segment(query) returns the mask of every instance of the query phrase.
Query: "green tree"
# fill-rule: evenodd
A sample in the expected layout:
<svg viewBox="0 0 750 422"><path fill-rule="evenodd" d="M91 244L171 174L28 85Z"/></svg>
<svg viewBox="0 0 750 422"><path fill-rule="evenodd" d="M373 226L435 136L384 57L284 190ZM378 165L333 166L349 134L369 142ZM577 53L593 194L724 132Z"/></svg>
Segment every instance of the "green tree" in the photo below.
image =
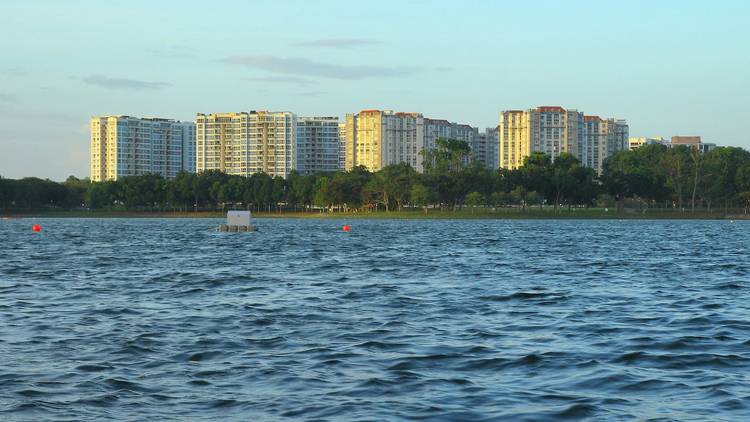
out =
<svg viewBox="0 0 750 422"><path fill-rule="evenodd" d="M317 179L313 191L313 203L318 206L322 207L326 207L331 206L332 202L329 196L329 189L328 187L330 183L329 178L324 176Z"/></svg>
<svg viewBox="0 0 750 422"><path fill-rule="evenodd" d="M461 171L468 163L471 152L471 148L467 142L462 140L447 138L437 138L435 148L421 151L423 158L423 166L426 173L455 173Z"/></svg>
<svg viewBox="0 0 750 422"><path fill-rule="evenodd" d="M674 146L667 149L664 153L661 166L667 171L667 184L673 191L676 197L676 203L678 208L682 210L684 203L684 195L685 187L689 185L690 181L689 167L690 165L690 151L688 146Z"/></svg>
<svg viewBox="0 0 750 422"><path fill-rule="evenodd" d="M431 202L433 198L432 194L427 187L421 184L413 184L410 193L410 200L413 205L417 206L422 208L425 215L427 214L428 206Z"/></svg>
<svg viewBox="0 0 750 422"><path fill-rule="evenodd" d="M474 191L466 195L465 201L466 205L470 206L473 214L476 207L482 205L483 205L484 201L483 196L478 192Z"/></svg>

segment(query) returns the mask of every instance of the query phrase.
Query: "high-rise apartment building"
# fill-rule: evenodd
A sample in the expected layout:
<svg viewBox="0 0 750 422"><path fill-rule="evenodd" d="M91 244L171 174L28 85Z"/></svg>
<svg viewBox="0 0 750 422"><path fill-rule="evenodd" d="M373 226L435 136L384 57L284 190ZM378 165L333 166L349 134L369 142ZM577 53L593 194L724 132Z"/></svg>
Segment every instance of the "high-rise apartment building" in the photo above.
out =
<svg viewBox="0 0 750 422"><path fill-rule="evenodd" d="M195 172L195 127L194 123L160 118L140 118L128 116L101 116L90 119L90 176L92 181L116 180L121 177L148 174L158 174L165 178L174 178L179 171Z"/></svg>
<svg viewBox="0 0 750 422"><path fill-rule="evenodd" d="M473 158L474 161L478 162L488 169L498 169L498 147L499 145L498 132L497 128L486 128L484 132L478 133L475 137L471 146Z"/></svg>
<svg viewBox="0 0 750 422"><path fill-rule="evenodd" d="M520 110L507 110L500 113L500 122L498 128L499 135L498 156L498 168L516 169L520 168L523 164L524 159L531 154L532 150L530 118L532 112Z"/></svg>
<svg viewBox="0 0 750 422"><path fill-rule="evenodd" d="M356 114L348 114L340 132L344 145L345 169L349 170L355 166L362 165L373 171L377 171L386 166L399 163L406 163L419 172L423 172L424 150L428 151L435 148L437 139L444 138L463 140L473 149L480 145L478 129L468 125L455 123L445 120L424 118L422 114L374 110L364 110ZM487 146L482 144L482 160L485 160ZM467 156L467 163L472 158Z"/></svg>
<svg viewBox="0 0 750 422"><path fill-rule="evenodd" d="M432 119L424 118L424 137L423 148L428 151L433 150L436 146L437 139L444 138L455 139L464 141L469 145L473 152L475 148L479 146L480 142L478 129L469 125L456 123L440 119ZM423 171L422 158L416 168L419 172ZM473 157L467 157L466 165Z"/></svg>
<svg viewBox="0 0 750 422"><path fill-rule="evenodd" d="M341 143L339 129L339 119L335 117L298 117L297 122L296 151L296 170L303 174L312 174L316 172L332 172L341 170L340 163L340 150Z"/></svg>
<svg viewBox="0 0 750 422"><path fill-rule="evenodd" d="M346 121L339 123L339 170L342 171L346 169L346 153L347 125Z"/></svg>
<svg viewBox="0 0 750 422"><path fill-rule="evenodd" d="M601 174L604 161L607 157L614 155L618 151L628 149L628 139L629 129L627 123L623 120L607 119L603 119L598 116L585 116L585 131L584 154L578 157L583 164L596 170L598 174Z"/></svg>
<svg viewBox="0 0 750 422"><path fill-rule="evenodd" d="M566 109L556 106L543 106L530 111L531 147L533 151L543 152L550 156L553 161L563 152L570 153L577 157L583 157L585 149L583 145L584 129L584 114L576 110Z"/></svg>
<svg viewBox="0 0 750 422"><path fill-rule="evenodd" d="M264 172L272 176L286 177L296 166L296 156L297 118L294 113L287 112L249 111L251 112L198 114L196 118L196 171L201 172L212 169L219 170L228 174L247 176L259 172Z"/></svg>
<svg viewBox="0 0 750 422"><path fill-rule="evenodd" d="M436 148L436 140L440 138L447 138L461 140L467 142L471 147L478 135L478 129L469 125L450 122L446 120L424 118L424 137L425 135L424 145L425 149L430 150Z"/></svg>
<svg viewBox="0 0 750 422"><path fill-rule="evenodd" d="M600 171L604 159L622 149L627 148L628 126L624 120L604 119L595 116L585 119L582 112L555 106L542 106L535 109L502 111L500 115L499 136L499 164L500 168L517 169L523 165L524 158L535 152L543 152L550 156L553 161L563 152L570 153L582 163Z"/></svg>
<svg viewBox="0 0 750 422"><path fill-rule="evenodd" d="M356 166L364 166L371 171L378 171L386 166L403 162L407 163L419 171L422 169L422 157L419 152L424 148L424 117L418 113L408 113L377 110L364 110L356 114L347 114L345 131L346 153L345 166L347 171Z"/></svg>

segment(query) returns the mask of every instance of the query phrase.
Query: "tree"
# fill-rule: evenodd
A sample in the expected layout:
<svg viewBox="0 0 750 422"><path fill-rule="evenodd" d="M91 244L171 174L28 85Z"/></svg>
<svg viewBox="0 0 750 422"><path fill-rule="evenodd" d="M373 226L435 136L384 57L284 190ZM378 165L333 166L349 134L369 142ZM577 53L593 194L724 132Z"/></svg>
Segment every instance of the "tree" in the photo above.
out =
<svg viewBox="0 0 750 422"><path fill-rule="evenodd" d="M552 163L550 157L546 154L539 152L535 152L524 159L523 165L519 168L518 172L520 176L519 184L524 187L523 191L531 190L539 192L545 192L549 194L556 191L551 183L550 170ZM548 199L554 201L557 199L548 197Z"/></svg>
<svg viewBox="0 0 750 422"><path fill-rule="evenodd" d="M85 194L90 181L87 179L82 180L70 175L62 185L68 190L64 204L68 208L81 207L85 201Z"/></svg>
<svg viewBox="0 0 750 422"><path fill-rule="evenodd" d="M635 197L642 198L652 201L659 201L669 198L672 193L667 185L667 176L661 165L666 148L660 145L644 145L633 151L621 151L609 157L604 161L601 179L607 192L618 200L618 208L622 208L622 200L627 197Z"/></svg>
<svg viewBox="0 0 750 422"><path fill-rule="evenodd" d="M579 171L579 162L573 155L563 151L551 165L546 168L549 181L548 186L554 198L554 208L556 209L560 205L573 197L580 181L577 176L586 176Z"/></svg>
<svg viewBox="0 0 750 422"><path fill-rule="evenodd" d="M483 199L482 195L478 192L475 191L470 193L466 196L465 202L469 207L470 205L473 215L475 207L482 205L484 200Z"/></svg>
<svg viewBox="0 0 750 422"><path fill-rule="evenodd" d="M10 203L10 196L11 198L10 189L11 183L9 180L5 179L0 175L0 209L4 208L9 207Z"/></svg>
<svg viewBox="0 0 750 422"><path fill-rule="evenodd" d="M701 176L701 166L703 159L703 154L696 148L691 148L690 152L690 156L692 163L692 169L693 179L691 201L691 212L695 213L695 207L696 197Z"/></svg>
<svg viewBox="0 0 750 422"><path fill-rule="evenodd" d="M174 206L181 205L186 211L188 207L197 206L197 201L194 189L196 176L195 174L183 171L179 171L173 180L167 182L166 189L167 202Z"/></svg>
<svg viewBox="0 0 750 422"><path fill-rule="evenodd" d="M421 184L415 184L411 186L410 196L410 200L413 205L420 207L422 207L425 215L427 214L427 206L431 203L433 196L427 187Z"/></svg>
<svg viewBox="0 0 750 422"><path fill-rule="evenodd" d="M401 163L387 166L373 176L364 188L363 193L363 199L368 199L373 202L383 204L388 212L391 200L395 201L399 211L402 210L404 203L410 198L411 187L416 174L415 170L411 166L406 163Z"/></svg>
<svg viewBox="0 0 750 422"><path fill-rule="evenodd" d="M323 207L328 207L332 203L329 197L328 189L329 183L329 177L324 176L317 179L313 191L313 204Z"/></svg>
<svg viewBox="0 0 750 422"><path fill-rule="evenodd" d="M123 202L127 209L136 209L142 207L147 207L152 209L157 205L165 203L166 195L165 183L163 178L159 175L153 174L148 174L140 176L129 176L119 179L118 182L122 188Z"/></svg>
<svg viewBox="0 0 750 422"><path fill-rule="evenodd" d="M289 204L293 206L296 211L298 205L303 205L310 206L312 203L313 189L316 178L314 175L310 176L304 176L293 170L287 178L287 200Z"/></svg>
<svg viewBox="0 0 750 422"><path fill-rule="evenodd" d="M280 211L280 204L285 201L287 189L286 181L281 176L277 176L273 178L272 188L272 192L271 196L273 204L275 205L278 211Z"/></svg>
<svg viewBox="0 0 750 422"><path fill-rule="evenodd" d="M682 210L683 206L684 189L689 184L690 180L689 168L690 154L689 147L678 145L668 149L665 147L666 151L663 156L661 164L667 173L667 184L673 191L676 196L678 209Z"/></svg>
<svg viewBox="0 0 750 422"><path fill-rule="evenodd" d="M509 193L501 191L496 191L498 192L493 192L490 196L489 201L492 206L496 207L500 207L511 204L511 199Z"/></svg>
<svg viewBox="0 0 750 422"><path fill-rule="evenodd" d="M94 209L107 208L111 207L118 199L119 184L114 181L106 181L102 182L95 182L90 184L87 188L84 199L87 206Z"/></svg>
<svg viewBox="0 0 750 422"><path fill-rule="evenodd" d="M428 150L424 150L420 152L423 156L423 166L426 173L455 173L461 171L468 163L471 152L471 147L466 141L449 138L437 138L435 148Z"/></svg>

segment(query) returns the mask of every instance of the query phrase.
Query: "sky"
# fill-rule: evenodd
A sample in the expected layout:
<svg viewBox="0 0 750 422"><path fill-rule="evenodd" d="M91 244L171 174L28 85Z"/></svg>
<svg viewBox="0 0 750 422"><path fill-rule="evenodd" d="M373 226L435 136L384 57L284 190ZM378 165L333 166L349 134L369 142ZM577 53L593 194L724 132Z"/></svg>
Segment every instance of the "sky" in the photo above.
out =
<svg viewBox="0 0 750 422"><path fill-rule="evenodd" d="M291 111L301 115L341 116L370 108L420 112L431 118L445 119L482 128L497 126L500 111L555 104L594 115L628 119L631 136L700 135L707 142L750 149L750 106L750 2L673 0L653 1L548 1L431 1L381 0L377 2L333 1L82 1L0 0L0 176L14 178L33 176L61 181L70 176L89 177L89 118L98 115L129 115L194 120L196 113L260 110Z"/></svg>

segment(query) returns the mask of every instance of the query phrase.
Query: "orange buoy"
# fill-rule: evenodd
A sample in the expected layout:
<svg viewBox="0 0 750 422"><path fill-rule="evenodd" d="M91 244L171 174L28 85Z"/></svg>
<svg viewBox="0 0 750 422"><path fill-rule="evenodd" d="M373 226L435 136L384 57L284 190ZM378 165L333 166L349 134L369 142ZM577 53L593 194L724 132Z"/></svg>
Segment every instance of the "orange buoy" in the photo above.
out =
<svg viewBox="0 0 750 422"><path fill-rule="evenodd" d="M348 232L350 231L350 226L347 224L342 227L343 231Z"/></svg>
<svg viewBox="0 0 750 422"><path fill-rule="evenodd" d="M37 224L35 224L32 226L32 230L35 232L41 232L42 228L41 229L41 225Z"/></svg>

